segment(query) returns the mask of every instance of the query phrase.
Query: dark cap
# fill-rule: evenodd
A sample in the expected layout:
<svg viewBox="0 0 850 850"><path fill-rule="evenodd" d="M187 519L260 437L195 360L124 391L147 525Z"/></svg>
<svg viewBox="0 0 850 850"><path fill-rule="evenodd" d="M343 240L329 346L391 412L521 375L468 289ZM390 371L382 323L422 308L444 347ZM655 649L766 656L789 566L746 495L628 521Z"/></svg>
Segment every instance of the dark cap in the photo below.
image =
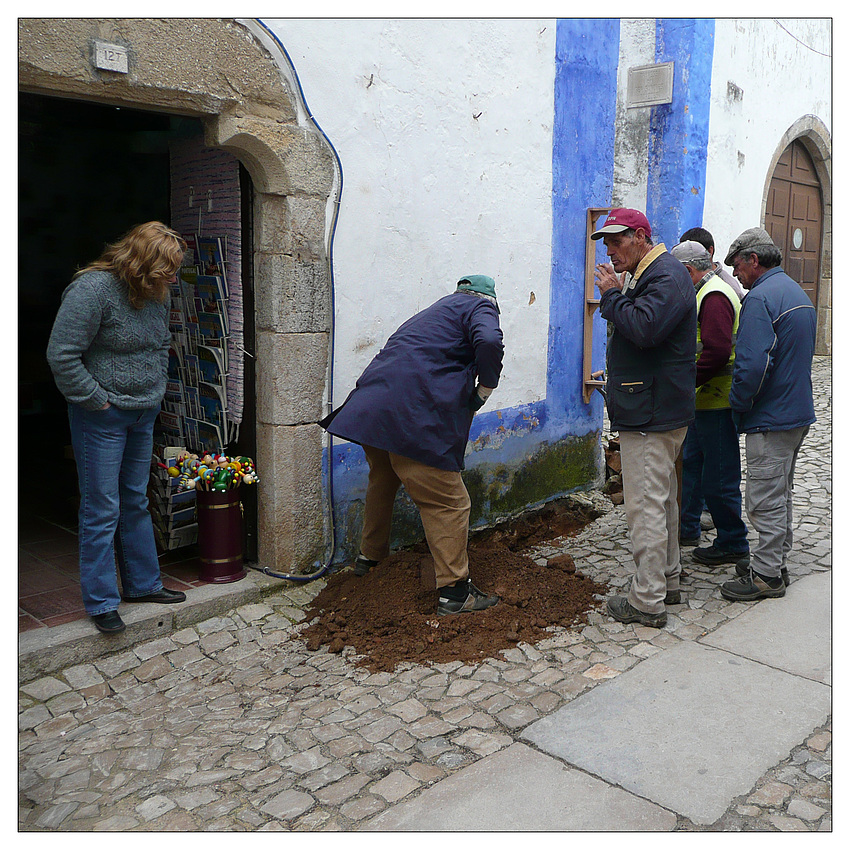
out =
<svg viewBox="0 0 850 850"><path fill-rule="evenodd" d="M597 240L607 235L621 232L628 229L643 229L646 235L651 238L651 228L645 215L638 210L626 208L615 208L610 211L602 227L591 233L591 239Z"/></svg>
<svg viewBox="0 0 850 850"><path fill-rule="evenodd" d="M731 266L731 262L735 255L742 251L751 251L757 248L766 247L777 247L768 232L762 228L756 227L746 230L737 237L731 244L723 263Z"/></svg>

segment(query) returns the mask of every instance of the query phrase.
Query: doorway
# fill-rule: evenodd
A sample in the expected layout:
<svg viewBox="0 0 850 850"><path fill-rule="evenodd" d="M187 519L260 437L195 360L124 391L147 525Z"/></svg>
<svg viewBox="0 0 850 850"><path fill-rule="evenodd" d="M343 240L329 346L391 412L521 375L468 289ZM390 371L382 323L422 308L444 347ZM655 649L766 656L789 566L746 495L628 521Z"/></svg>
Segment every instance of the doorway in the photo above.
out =
<svg viewBox="0 0 850 850"><path fill-rule="evenodd" d="M820 275L820 263L823 229L823 206L821 185L811 156L798 139L791 143L783 152L777 164L769 186L766 210L765 227L782 252L784 269L808 294L814 306L818 307Z"/></svg>
<svg viewBox="0 0 850 850"><path fill-rule="evenodd" d="M76 467L72 453L66 403L56 387L44 353L63 292L76 270L96 258L107 244L141 221L170 221L170 144L176 139L202 136L203 127L199 119L23 92L19 96L19 232L18 335L19 389L18 428L19 606L24 594L39 609L21 628L65 622L79 612L56 606L79 602L79 589L74 590L78 496ZM245 417L236 451L256 457L252 370L247 381ZM245 506L246 559L256 560L256 505ZM253 291L246 294L245 348L253 352ZM242 173L245 198L242 225L250 245L250 177ZM250 268L242 273L246 291L251 289Z"/></svg>

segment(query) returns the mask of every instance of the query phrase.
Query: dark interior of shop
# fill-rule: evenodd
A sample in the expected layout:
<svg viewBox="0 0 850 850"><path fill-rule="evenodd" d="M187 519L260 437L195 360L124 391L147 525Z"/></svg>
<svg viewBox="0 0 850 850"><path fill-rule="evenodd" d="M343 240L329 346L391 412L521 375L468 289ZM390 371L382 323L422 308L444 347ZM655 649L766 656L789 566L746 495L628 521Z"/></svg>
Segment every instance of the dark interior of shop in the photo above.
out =
<svg viewBox="0 0 850 850"><path fill-rule="evenodd" d="M76 469L70 451L70 435L65 402L55 386L44 354L62 293L76 270L97 257L106 244L142 220L169 220L169 137L174 131L169 116L69 100L21 94L19 116L19 352L19 468L32 471L20 476L19 505L21 518L37 514L68 528L76 525Z"/></svg>
<svg viewBox="0 0 850 850"><path fill-rule="evenodd" d="M69 532L76 530L78 502L75 462L71 450L66 404L55 385L44 353L62 293L76 270L98 257L105 245L139 222L155 219L169 222L169 141L178 135L202 133L200 120L80 101L22 93L19 97L19 210L18 361L19 366L18 443L18 527L20 541L30 540L44 521ZM253 398L246 399L246 418L253 417ZM251 440L253 427L244 428L245 439Z"/></svg>

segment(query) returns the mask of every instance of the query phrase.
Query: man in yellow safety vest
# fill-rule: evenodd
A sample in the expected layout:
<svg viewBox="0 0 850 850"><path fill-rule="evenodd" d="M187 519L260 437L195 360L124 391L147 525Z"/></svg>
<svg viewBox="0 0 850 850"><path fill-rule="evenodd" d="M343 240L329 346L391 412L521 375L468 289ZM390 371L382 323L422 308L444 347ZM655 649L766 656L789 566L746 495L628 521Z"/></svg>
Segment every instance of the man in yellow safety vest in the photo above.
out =
<svg viewBox="0 0 850 850"><path fill-rule="evenodd" d="M711 566L729 564L746 567L749 563L749 548L746 526L742 518L740 443L729 402L741 301L734 291L718 274L710 253L697 241L684 241L673 248L670 253L684 264L695 286L697 301L697 358L695 420L689 428L683 448L683 473L680 538L699 538L703 498L718 533L712 545L694 548L692 557L699 562Z"/></svg>

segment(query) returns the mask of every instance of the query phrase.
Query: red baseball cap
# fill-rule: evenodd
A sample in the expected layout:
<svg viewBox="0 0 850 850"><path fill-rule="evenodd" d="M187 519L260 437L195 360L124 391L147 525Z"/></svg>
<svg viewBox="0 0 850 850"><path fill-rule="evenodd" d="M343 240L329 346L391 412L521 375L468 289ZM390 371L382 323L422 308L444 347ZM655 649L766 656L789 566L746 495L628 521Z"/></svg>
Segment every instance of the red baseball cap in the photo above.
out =
<svg viewBox="0 0 850 850"><path fill-rule="evenodd" d="M646 235L651 238L651 228L645 215L638 210L626 208L615 208L610 211L602 227L591 233L591 239L597 240L607 235L621 232L627 229L643 229Z"/></svg>

